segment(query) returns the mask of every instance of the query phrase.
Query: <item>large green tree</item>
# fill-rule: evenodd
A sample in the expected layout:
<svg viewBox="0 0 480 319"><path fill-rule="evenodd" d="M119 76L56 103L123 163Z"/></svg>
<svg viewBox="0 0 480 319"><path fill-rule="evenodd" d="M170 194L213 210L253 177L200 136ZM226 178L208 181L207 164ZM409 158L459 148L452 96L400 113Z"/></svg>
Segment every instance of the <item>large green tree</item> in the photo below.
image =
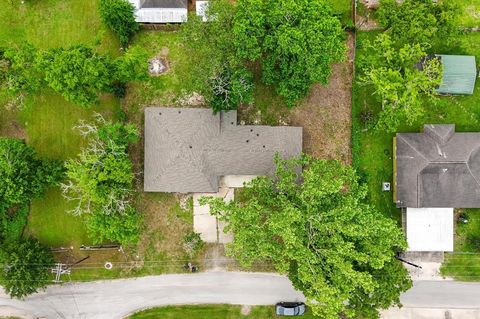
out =
<svg viewBox="0 0 480 319"><path fill-rule="evenodd" d="M201 202L210 204L212 211L227 223L225 230L234 233L234 240L228 247L229 253L245 266L250 266L255 262L270 261L280 273L288 275L295 287L303 292L314 314L326 319L336 319L341 314L349 318L377 318L379 309L399 304L399 294L412 286L407 271L395 258L396 253L406 248L406 242L402 232L395 222L365 203L366 187L360 185L354 170L349 166L345 166L336 161L316 160L306 157L296 160L282 161L277 156L275 160L277 167L275 178L259 177L249 183L235 201L227 203L220 199L204 198ZM297 172L300 166L305 167L300 177Z"/></svg>
<svg viewBox="0 0 480 319"><path fill-rule="evenodd" d="M65 99L83 106L87 106L91 105L97 101L99 91L105 91L108 89L113 77L113 68L111 58L98 54L91 49L83 46L76 46L69 48L55 48L42 52L37 58L37 66L44 74L46 83L53 89L62 95Z"/></svg>
<svg viewBox="0 0 480 319"><path fill-rule="evenodd" d="M141 220L141 216L133 207L129 206L122 214L108 214L96 213L87 215L86 220L86 227L90 238L93 238L94 244L98 244L106 242L113 242L125 245L136 243L139 239Z"/></svg>
<svg viewBox="0 0 480 319"><path fill-rule="evenodd" d="M18 298L22 298L39 290L46 287L50 280L50 269L54 263L53 256L49 248L43 246L35 239L29 238L12 243L4 244L0 247L0 261L2 265L0 273L0 283L11 297Z"/></svg>
<svg viewBox="0 0 480 319"><path fill-rule="evenodd" d="M191 82L185 85L204 95L214 111L237 109L241 103L248 103L252 102L253 77L250 71L246 68L243 60L237 57L232 35L232 29L236 8L234 4L227 0L220 0L210 2L206 12L208 23L204 22L201 17L192 15L182 27L183 42L190 58L184 63L188 66Z"/></svg>
<svg viewBox="0 0 480 319"><path fill-rule="evenodd" d="M122 47L126 47L128 44L130 39L139 28L139 23L136 22L135 17L135 6L127 0L99 0L99 10L100 16L104 24L118 35Z"/></svg>
<svg viewBox="0 0 480 319"><path fill-rule="evenodd" d="M458 23L458 18L461 12L457 3L453 1L445 0L434 1L430 0L405 0L400 2L396 0L382 0L378 13L379 22L385 27L395 41L401 44L410 43L431 43L437 41L446 41L450 39L459 32Z"/></svg>
<svg viewBox="0 0 480 319"><path fill-rule="evenodd" d="M61 162L41 159L33 149L21 140L17 139L0 137L0 212L13 206L26 203L31 199L40 196L48 186L56 183L63 178L63 166Z"/></svg>
<svg viewBox="0 0 480 319"><path fill-rule="evenodd" d="M100 212L108 215L124 212L129 206L129 198L132 192L134 175L132 169L132 165L127 153L127 148L130 143L138 139L138 131L134 125L125 125L118 123L107 122L99 115L96 123L87 123L83 122L77 127L83 136L88 136L90 140L88 145L81 153L78 159L69 159L66 164L68 182L62 185L66 197L77 202L77 206L72 213L77 214Z"/></svg>
<svg viewBox="0 0 480 319"><path fill-rule="evenodd" d="M261 70L263 82L275 86L279 94L283 96L288 106L294 106L298 100L306 96L312 84L318 82L326 84L331 73L331 65L335 62L343 60L345 55L344 34L339 19L334 16L329 5L322 0L239 0L233 3L227 0L211 1L207 11L207 24L197 17L191 17L184 26L185 46L193 48L191 56L196 61L199 77L214 80L200 82L206 87L212 87L210 96L217 97L209 100L215 110L236 108L239 104L251 102L251 78L245 68Z"/></svg>
<svg viewBox="0 0 480 319"><path fill-rule="evenodd" d="M323 0L266 0L263 9L265 20L264 31L255 30L255 25L248 21L248 17L243 20L238 19L236 23L249 24L246 37L251 34L263 36L262 42L262 75L265 83L275 85L279 94L283 96L288 106L294 106L296 102L307 95L312 84L318 82L327 85L331 70L331 64L343 60L345 55L345 37L339 19L333 15L332 8ZM250 56L254 57L259 54L251 49ZM245 10L255 10L261 6L255 6L251 9L246 6Z"/></svg>
<svg viewBox="0 0 480 319"><path fill-rule="evenodd" d="M377 129L395 132L400 124L404 122L410 125L423 116L425 112L424 106L427 101L434 102L436 89L441 83L443 71L443 67L439 60L434 57L428 58L426 51L427 45L413 44L405 44L397 48L389 35L384 33L380 35L371 43L366 42L366 48L369 52L366 59L362 61L364 76L361 77L361 83L373 86L375 95L382 106L376 125Z"/></svg>

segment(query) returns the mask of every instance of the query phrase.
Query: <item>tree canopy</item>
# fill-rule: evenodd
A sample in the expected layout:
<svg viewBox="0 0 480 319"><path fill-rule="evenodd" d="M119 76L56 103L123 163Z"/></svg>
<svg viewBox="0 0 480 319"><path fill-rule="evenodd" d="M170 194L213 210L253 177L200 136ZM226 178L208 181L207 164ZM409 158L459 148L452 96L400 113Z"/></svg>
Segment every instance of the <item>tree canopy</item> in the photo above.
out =
<svg viewBox="0 0 480 319"><path fill-rule="evenodd" d="M373 85L377 99L381 102L382 106L376 125L377 129L386 130L390 132L395 132L401 122L405 122L410 125L424 115L424 105L426 101L434 102L436 89L441 84L443 71L443 67L439 59L434 57L428 58L426 51L427 45L415 44L405 44L399 48L395 47L394 42L389 35L384 33L379 35L372 43L367 42L366 46L370 53L366 59L362 62L364 75L361 79L361 83Z"/></svg>
<svg viewBox="0 0 480 319"><path fill-rule="evenodd" d="M127 0L99 0L99 10L100 16L104 24L118 35L122 47L126 47L128 44L131 37L139 28L139 23L136 22L135 17L135 6Z"/></svg>
<svg viewBox="0 0 480 319"><path fill-rule="evenodd" d="M246 6L245 10L251 11L258 9L263 10L257 13L253 12L248 14L257 18L251 22L249 18L236 20L237 23L247 24L246 33L239 37L260 36L259 42L262 43L262 75L265 83L275 85L279 94L283 96L288 106L294 106L296 102L307 95L312 84L317 83L327 84L331 71L331 65L344 59L345 52L344 35L339 19L333 15L331 8L325 1L317 0L299 0L295 1L285 0L266 0L263 6ZM260 25L255 22L263 16L265 20L262 30L254 30ZM257 51L251 50L246 56L251 59L259 55Z"/></svg>
<svg viewBox="0 0 480 319"><path fill-rule="evenodd" d="M36 292L40 289L45 288L50 281L50 275L48 270L53 266L54 262L53 256L49 248L42 246L36 239L28 238L13 243L3 244L0 248L0 261L2 265L0 273L0 284L10 296L19 299Z"/></svg>
<svg viewBox="0 0 480 319"><path fill-rule="evenodd" d="M228 222L225 230L234 233L234 240L228 247L228 252L244 266L249 266L255 262L270 261L280 273L288 275L295 287L303 292L314 313L326 319L338 318L340 313L349 318L377 318L379 309L399 304L399 294L412 286L406 270L395 258L396 253L406 248L406 242L401 230L394 221L386 217L364 202L367 187L360 185L354 170L335 161L313 159L308 157L285 161L276 157L277 170L275 178L259 177L249 183L234 201L225 204L222 199L202 198L201 203L209 203L213 212L222 220ZM297 173L299 166L305 166L300 179Z"/></svg>
<svg viewBox="0 0 480 319"><path fill-rule="evenodd" d="M35 198L40 196L48 186L56 183L63 178L63 166L60 162L42 159L37 154L31 147L26 145L22 140L17 139L0 137L0 213L14 205L27 203L30 199Z"/></svg>
<svg viewBox="0 0 480 319"><path fill-rule="evenodd" d="M191 77L194 82L187 84L194 90L201 93L209 103L214 112L236 109L241 103L248 103L252 102L253 86L253 76L244 64L242 59L238 59L232 41L232 26L236 9L234 4L226 0L210 1L206 14L208 23L204 22L201 17L192 15L182 27L183 42L190 58L189 72L195 75Z"/></svg>
<svg viewBox="0 0 480 319"><path fill-rule="evenodd" d="M297 101L306 96L312 84L318 82L326 84L330 75L332 63L342 60L345 52L344 35L340 21L334 16L330 7L322 0L279 1L269 0L240 0L233 3L227 0L211 1L206 14L208 23L204 23L199 17L192 16L183 26L184 42L186 47L192 50L191 58L196 61L192 68L203 86L209 89L205 93L214 110L237 108L239 104L251 102L253 83L252 71L260 69L263 82L274 86L289 106L294 106Z"/></svg>
<svg viewBox="0 0 480 319"><path fill-rule="evenodd" d="M96 123L87 123L83 122L77 127L83 136L88 136L90 140L88 146L83 149L78 159L69 159L66 164L68 182L62 185L65 196L78 204L73 213L77 215L86 213L101 212L108 215L124 212L128 207L128 200L133 187L133 176L132 165L127 153L128 144L138 139L138 131L134 125L125 125L118 123L107 122L99 115Z"/></svg>
<svg viewBox="0 0 480 319"><path fill-rule="evenodd" d="M458 18L461 13L458 4L453 1L443 0L436 1L428 0L405 0L400 3L395 0L382 0L378 13L379 22L387 29L387 31L395 41L401 44L410 43L431 43L439 40L446 41L459 32L458 27Z"/></svg>
<svg viewBox="0 0 480 319"><path fill-rule="evenodd" d="M137 128L133 125L107 121L98 114L96 123L81 122L77 127L83 136L89 137L89 145L83 149L78 159L70 159L66 164L68 182L61 185L65 197L69 200L76 202L76 206L71 212L76 215L87 214L85 221L89 235L97 243L108 241L123 244L133 243L138 240L141 218L132 205L132 199L134 175L131 162L128 156L127 150L130 143L137 141L138 137Z"/></svg>
<svg viewBox="0 0 480 319"><path fill-rule="evenodd" d="M119 83L123 84L130 81L134 81L145 80L147 76L147 56L145 51L138 47L132 47L122 56L115 60L106 55L100 55L90 48L82 46L77 46L69 48L56 48L45 51L38 55L37 60L37 67L43 72L46 83L66 99L82 106L89 106L93 104L97 101L99 93L112 91L112 87Z"/></svg>

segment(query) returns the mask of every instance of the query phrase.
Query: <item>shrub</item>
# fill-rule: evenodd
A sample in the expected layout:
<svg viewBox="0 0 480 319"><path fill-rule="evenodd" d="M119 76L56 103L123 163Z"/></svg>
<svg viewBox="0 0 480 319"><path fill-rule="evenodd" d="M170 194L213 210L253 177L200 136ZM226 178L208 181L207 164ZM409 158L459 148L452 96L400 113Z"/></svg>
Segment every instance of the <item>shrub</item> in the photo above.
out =
<svg viewBox="0 0 480 319"><path fill-rule="evenodd" d="M139 24L135 20L135 7L127 0L100 0L99 5L99 10L100 16L104 24L118 35L122 47L126 47L128 44L131 37L139 28Z"/></svg>
<svg viewBox="0 0 480 319"><path fill-rule="evenodd" d="M35 151L31 147L26 145L22 140L9 138L0 138L0 211L4 211L14 205L27 203L30 199L35 198L40 196L48 186L58 183L64 176L64 172L63 163L56 161L44 160L39 158Z"/></svg>
<svg viewBox="0 0 480 319"><path fill-rule="evenodd" d="M140 228L142 219L140 214L132 207L128 207L123 213L113 214L108 215L102 212L95 212L87 216L86 223L87 230L89 237L93 239L95 245L106 242L111 242L118 243L122 245L134 244L138 242L139 238Z"/></svg>
<svg viewBox="0 0 480 319"><path fill-rule="evenodd" d="M5 244L0 249L0 261L4 266L0 273L0 283L11 297L22 298L28 295L36 292L40 289L45 288L50 281L49 268L53 266L54 262L53 256L49 248L42 245L35 239L31 238Z"/></svg>
<svg viewBox="0 0 480 319"><path fill-rule="evenodd" d="M203 249L205 243L202 240L199 233L194 232L190 232L184 236L184 244L183 246L186 252L189 256L193 256L202 249Z"/></svg>

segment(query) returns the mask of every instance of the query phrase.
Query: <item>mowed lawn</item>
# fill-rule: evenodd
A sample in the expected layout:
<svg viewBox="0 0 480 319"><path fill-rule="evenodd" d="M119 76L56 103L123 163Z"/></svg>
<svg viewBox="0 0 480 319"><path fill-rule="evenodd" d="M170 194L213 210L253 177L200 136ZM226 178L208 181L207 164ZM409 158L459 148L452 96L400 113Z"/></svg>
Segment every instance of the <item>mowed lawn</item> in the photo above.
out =
<svg viewBox="0 0 480 319"><path fill-rule="evenodd" d="M400 221L400 211L393 202L393 192L381 192L382 182L393 182L393 175L392 146L394 133L378 132L368 127L364 120L367 113L377 114L380 110L380 105L373 95L373 91L371 87L359 85L357 81L354 85L353 98L353 127L352 131L353 157L353 162L363 181L368 185L368 201L383 213ZM397 132L420 132L425 124L446 124L454 123L458 132L480 132L480 81L478 80L473 95L468 96L458 96L440 97L436 104L427 104L425 117L411 125L402 124ZM446 256L447 261L443 273L458 278L469 279L480 278L480 255L471 254L453 255ZM469 33L460 37L458 43L451 47L439 47L436 52L446 54L476 55L477 67L480 60L480 33ZM373 39L377 32L359 32L357 40L357 80L361 73L359 62L363 57L362 43L369 39ZM468 246L464 245L465 238L464 229L457 227L457 236L454 249L459 252L475 252ZM472 219L480 218L480 211L472 209L469 213ZM480 228L469 227L469 232L475 231L480 235Z"/></svg>
<svg viewBox="0 0 480 319"><path fill-rule="evenodd" d="M94 47L100 52L114 56L120 53L118 41L116 37L102 26L97 9L98 1L60 0L29 1L20 5L20 1L0 0L0 45L13 46L28 42L40 49L78 45ZM92 120L95 113L100 113L107 118L115 118L120 109L120 102L115 98L108 95L101 98L100 103L89 108L83 108L67 101L63 97L46 87L39 95L27 97L23 108L15 112L2 110L9 122L16 121L26 140L41 156L64 161L77 155L86 142L73 127L81 120ZM81 219L68 213L72 205L63 198L59 187L53 187L46 192L44 198L35 200L31 204L31 211L26 233L33 235L46 245L54 247L65 246L75 246L92 243L88 239Z"/></svg>
<svg viewBox="0 0 480 319"><path fill-rule="evenodd" d="M480 209L472 209L468 210L459 210L467 218L467 222L465 222L460 219L456 221L455 244L455 252L447 255L441 270L442 274L446 276L454 276L457 280L472 281L480 281Z"/></svg>
<svg viewBox="0 0 480 319"><path fill-rule="evenodd" d="M275 312L274 306L258 306L252 307L249 314L245 315L241 313L241 306L221 305L197 305L193 306L173 306L156 308L139 312L129 317L131 319L212 319L267 319L280 318L274 314ZM320 318L313 316L308 310L307 313L299 318L307 319L316 318Z"/></svg>
<svg viewBox="0 0 480 319"><path fill-rule="evenodd" d="M89 46L98 46L102 52L107 52L116 56L120 53L118 40L112 33L104 28L98 16L98 0L57 0L25 1L25 4L20 4L20 1L0 0L0 44L21 44L27 41L36 47L43 49L71 46L81 44Z"/></svg>

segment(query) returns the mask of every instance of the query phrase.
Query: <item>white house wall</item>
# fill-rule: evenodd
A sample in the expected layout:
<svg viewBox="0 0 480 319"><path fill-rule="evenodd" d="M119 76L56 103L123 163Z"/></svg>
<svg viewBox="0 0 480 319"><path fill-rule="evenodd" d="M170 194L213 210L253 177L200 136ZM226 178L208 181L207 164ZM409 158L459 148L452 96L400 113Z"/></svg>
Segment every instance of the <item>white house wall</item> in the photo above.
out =
<svg viewBox="0 0 480 319"><path fill-rule="evenodd" d="M137 22L144 23L181 23L187 21L188 10L185 8L143 8L136 11L136 18Z"/></svg>

